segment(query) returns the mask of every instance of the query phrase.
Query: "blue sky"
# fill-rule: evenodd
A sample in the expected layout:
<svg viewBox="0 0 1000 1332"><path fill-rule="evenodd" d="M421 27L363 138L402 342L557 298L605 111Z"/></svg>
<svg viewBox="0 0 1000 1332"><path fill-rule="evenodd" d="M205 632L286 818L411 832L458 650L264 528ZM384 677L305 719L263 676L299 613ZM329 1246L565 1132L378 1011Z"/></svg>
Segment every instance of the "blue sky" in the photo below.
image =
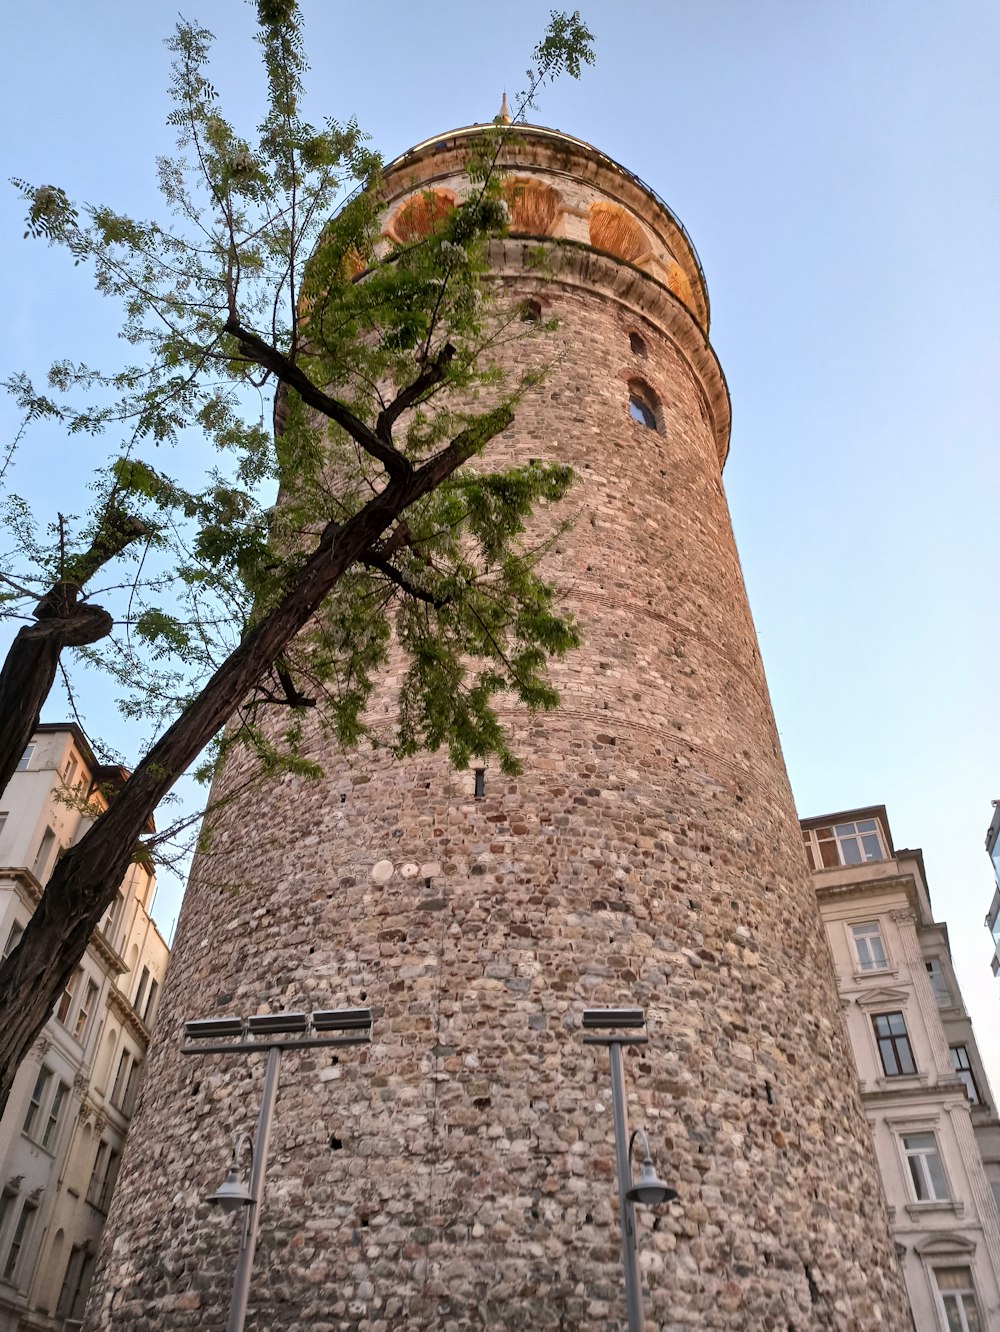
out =
<svg viewBox="0 0 1000 1332"><path fill-rule="evenodd" d="M802 816L885 802L897 846L923 846L936 912L949 923L954 957L996 1089L1000 1092L1000 1016L983 922L993 885L982 841L999 788L997 682L998 475L994 443L1000 418L998 201L1000 7L986 0L600 0L583 8L597 39L598 67L544 94L534 119L590 141L646 179L682 218L701 254L712 300L712 336L733 397L733 440L725 481L790 775ZM6 13L3 171L142 214L156 208L154 155L168 150L165 47L177 7L157 0L36 0ZM493 117L503 90L516 91L550 6L524 0L490 3L304 0L310 61L310 113L357 118L388 157L440 130ZM40 372L59 355L116 363L115 318L66 259L22 238L22 209L10 188L0 191L7 317L0 328L0 369ZM218 34L216 80L231 115L253 124L262 84L252 44L252 9L236 0L185 0L184 13ZM87 444L40 432L23 458L16 483L49 511L75 511L92 459ZM96 732L114 724L110 710L88 698L88 721ZM178 894L165 884L158 916L169 927ZM0 403L0 444L13 432L11 412Z"/></svg>

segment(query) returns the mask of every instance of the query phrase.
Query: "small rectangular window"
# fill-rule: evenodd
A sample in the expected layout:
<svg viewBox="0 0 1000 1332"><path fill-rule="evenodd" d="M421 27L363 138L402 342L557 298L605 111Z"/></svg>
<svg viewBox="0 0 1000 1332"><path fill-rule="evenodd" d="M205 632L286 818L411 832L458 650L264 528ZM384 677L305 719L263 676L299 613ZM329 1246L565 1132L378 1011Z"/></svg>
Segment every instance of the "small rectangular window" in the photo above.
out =
<svg viewBox="0 0 1000 1332"><path fill-rule="evenodd" d="M29 744L25 749L18 762L16 770L21 771L27 770L33 753L35 748L35 744Z"/></svg>
<svg viewBox="0 0 1000 1332"><path fill-rule="evenodd" d="M864 922L866 923L850 926L859 970L863 972L881 971L889 967L878 922Z"/></svg>
<svg viewBox="0 0 1000 1332"><path fill-rule="evenodd" d="M970 1104L981 1104L981 1099L975 1079L968 1050L965 1045L950 1046L950 1054L952 1065L965 1086Z"/></svg>
<svg viewBox="0 0 1000 1332"><path fill-rule="evenodd" d="M925 960L925 966L938 1007L946 1007L951 1005L953 1001L947 979L944 973L942 964L939 958Z"/></svg>
<svg viewBox="0 0 1000 1332"><path fill-rule="evenodd" d="M70 1091L69 1086L63 1082L59 1082L51 1103L44 1133L41 1142L41 1146L50 1151L54 1150L58 1133L60 1118Z"/></svg>
<svg viewBox="0 0 1000 1332"><path fill-rule="evenodd" d="M474 795L476 799L481 799L485 797L485 769L481 767L474 768Z"/></svg>
<svg viewBox="0 0 1000 1332"><path fill-rule="evenodd" d="M69 979L57 1005L55 1016L60 1023L66 1025L72 1006L74 992L78 984L79 979L83 973L83 968L79 966Z"/></svg>
<svg viewBox="0 0 1000 1332"><path fill-rule="evenodd" d="M126 1050L121 1055L110 1099L115 1106L121 1108L124 1100L132 1058L131 1054Z"/></svg>
<svg viewBox="0 0 1000 1332"><path fill-rule="evenodd" d="M147 985L150 979L150 972L148 967L143 966L133 1005L135 1011L141 1013Z"/></svg>
<svg viewBox="0 0 1000 1332"><path fill-rule="evenodd" d="M887 1077L916 1074L916 1070L903 1015L900 1011L872 1016L872 1020L883 1070Z"/></svg>
<svg viewBox="0 0 1000 1332"><path fill-rule="evenodd" d="M56 835L51 827L47 827L40 842L32 868L32 872L35 878L41 881L46 873L56 840Z"/></svg>
<svg viewBox="0 0 1000 1332"><path fill-rule="evenodd" d="M115 934L124 903L124 893L118 889L115 900L109 908L107 913L99 927L100 931L108 942L113 944Z"/></svg>
<svg viewBox="0 0 1000 1332"><path fill-rule="evenodd" d="M116 1180L120 1155L117 1150L111 1150L108 1154L107 1161L96 1204L100 1211L107 1211L111 1198Z"/></svg>
<svg viewBox="0 0 1000 1332"><path fill-rule="evenodd" d="M90 1019L93 1013L99 989L98 984L92 980L88 980L85 996L78 1011L73 1030L74 1037L77 1041L84 1042L89 1032Z"/></svg>
<svg viewBox="0 0 1000 1332"><path fill-rule="evenodd" d="M158 981L154 979L151 982L148 993L144 1010L142 1016L144 1022L148 1025L152 1022L155 1009L155 1002L158 991Z"/></svg>
<svg viewBox="0 0 1000 1332"><path fill-rule="evenodd" d="M0 811L0 835L2 835L8 816L7 812L3 811Z"/></svg>
<svg viewBox="0 0 1000 1332"><path fill-rule="evenodd" d="M24 1134L33 1138L40 1124L41 1112L41 1106L53 1076L51 1070L43 1066L38 1073L25 1118L22 1130Z"/></svg>
<svg viewBox="0 0 1000 1332"><path fill-rule="evenodd" d="M102 1139L98 1145L95 1160L87 1190L87 1200L96 1205L100 1193L101 1184L104 1176L105 1166L110 1145L108 1141Z"/></svg>
<svg viewBox="0 0 1000 1332"><path fill-rule="evenodd" d="M10 1244L3 1270L3 1281L14 1282L18 1273L21 1255L30 1238L32 1228L38 1205L26 1198L23 1204Z"/></svg>
<svg viewBox="0 0 1000 1332"><path fill-rule="evenodd" d="M948 1188L933 1132L904 1135L902 1139L904 1152L908 1164L915 1200L920 1201L947 1201L949 1197Z"/></svg>
<svg viewBox="0 0 1000 1332"><path fill-rule="evenodd" d="M2 956L3 961L10 955L20 942L24 932L24 927L16 920L12 926L5 945Z"/></svg>
<svg viewBox="0 0 1000 1332"><path fill-rule="evenodd" d="M985 1332L985 1325L982 1320L974 1288L971 1269L967 1267L935 1268L935 1277L939 1294L945 1313L949 1332Z"/></svg>
<svg viewBox="0 0 1000 1332"><path fill-rule="evenodd" d="M64 766L62 775L65 785L72 785L74 779L78 768L78 761L75 755L71 755Z"/></svg>

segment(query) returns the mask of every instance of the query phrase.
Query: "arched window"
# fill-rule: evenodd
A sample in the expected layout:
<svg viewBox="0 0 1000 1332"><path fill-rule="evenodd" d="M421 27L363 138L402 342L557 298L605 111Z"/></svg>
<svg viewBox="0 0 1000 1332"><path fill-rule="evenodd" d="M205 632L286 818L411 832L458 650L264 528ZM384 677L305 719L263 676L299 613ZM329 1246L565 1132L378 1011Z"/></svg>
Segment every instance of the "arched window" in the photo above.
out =
<svg viewBox="0 0 1000 1332"><path fill-rule="evenodd" d="M601 201L590 204L589 235L592 246L634 264L649 254L649 243L639 224L619 206Z"/></svg>
<svg viewBox="0 0 1000 1332"><path fill-rule="evenodd" d="M525 178L514 178L503 182L502 190L509 217L510 233L540 236L549 234L558 210L558 196L555 190L537 180Z"/></svg>
<svg viewBox="0 0 1000 1332"><path fill-rule="evenodd" d="M540 320L542 314L540 302L533 299L527 299L521 302L521 312L520 317L522 322L533 323Z"/></svg>
<svg viewBox="0 0 1000 1332"><path fill-rule="evenodd" d="M648 429L660 431L659 401L648 385L641 381L634 380L629 382L629 413L633 420Z"/></svg>
<svg viewBox="0 0 1000 1332"><path fill-rule="evenodd" d="M639 334L633 331L629 335L630 348L632 353L643 358L647 357L647 350L645 342Z"/></svg>
<svg viewBox="0 0 1000 1332"><path fill-rule="evenodd" d="M391 232L401 243L411 243L421 240L433 231L447 214L456 206L456 198L450 191L438 190L427 190L410 198L392 217Z"/></svg>

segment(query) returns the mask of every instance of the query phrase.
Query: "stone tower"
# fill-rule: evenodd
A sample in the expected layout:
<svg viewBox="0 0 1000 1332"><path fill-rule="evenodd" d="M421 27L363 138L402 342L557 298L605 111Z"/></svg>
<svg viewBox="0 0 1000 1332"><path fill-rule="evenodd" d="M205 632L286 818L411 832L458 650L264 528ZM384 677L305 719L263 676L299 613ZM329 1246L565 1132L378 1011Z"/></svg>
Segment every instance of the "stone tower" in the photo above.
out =
<svg viewBox="0 0 1000 1332"><path fill-rule="evenodd" d="M639 1222L649 1328L900 1330L910 1326L880 1186L774 724L720 476L730 434L727 386L708 340L708 297L698 257L680 223L648 186L585 142L528 126L506 151L512 234L495 246L495 270L527 309L559 323L512 352L556 363L498 443L508 456L566 460L580 476L567 504L576 521L549 555L549 572L583 625L585 645L556 668L563 707L541 718L509 717L524 775L454 773L440 756L394 764L382 752L324 753L325 781L286 780L229 805L213 838L214 871L196 866L180 922L159 1028L87 1326L135 1332L224 1325L237 1239L201 1202L219 1183L232 1131L251 1125L260 1092L261 1058L181 1059L177 1042L183 1017L368 1004L376 1015L372 1048L333 1064L321 1054L285 1058L247 1326L270 1332L387 1332L391 1329L615 1332L624 1326L607 1061L580 1039L583 1009L637 1004L646 1010L650 1044L625 1061L634 1121L648 1129L659 1173L678 1189L679 1201ZM386 233L411 239L466 188L462 162L474 127L426 141L388 167ZM239 894L215 888L219 856Z"/></svg>

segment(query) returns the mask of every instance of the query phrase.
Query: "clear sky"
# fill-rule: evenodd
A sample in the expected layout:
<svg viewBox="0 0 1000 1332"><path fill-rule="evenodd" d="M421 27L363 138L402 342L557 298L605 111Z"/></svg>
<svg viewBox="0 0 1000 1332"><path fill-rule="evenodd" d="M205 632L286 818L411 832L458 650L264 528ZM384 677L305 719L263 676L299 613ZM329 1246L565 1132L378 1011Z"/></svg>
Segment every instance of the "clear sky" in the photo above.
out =
<svg viewBox="0 0 1000 1332"><path fill-rule="evenodd" d="M712 336L733 397L733 439L725 481L791 779L802 816L884 802L897 846L923 847L935 910L949 925L954 958L996 1091L1000 1093L1000 1004L989 969L990 941L982 923L994 885L982 842L1000 786L998 766L998 499L1000 162L1000 6L989 0L582 0L597 39L598 67L544 95L536 119L591 142L647 180L684 221L701 254L712 300ZM171 149L165 90L175 0L35 0L6 10L1 177L21 176L141 214L155 208L154 155ZM356 116L388 157L441 130L493 117L504 89L517 90L550 4L304 0L311 65L309 109L314 118ZM38 374L57 356L117 363L114 314L94 296L83 271L22 236L22 209L11 189L0 190L5 317L0 326L0 373L23 367ZM234 0L185 0L184 13L218 34L216 81L232 116L254 125L261 89L249 7ZM47 511L78 511L92 446L40 433L25 456L16 482ZM88 697L87 718L95 732L108 729L110 712ZM158 915L167 927L176 912L176 892L164 887ZM8 405L0 403L0 444L13 432Z"/></svg>

